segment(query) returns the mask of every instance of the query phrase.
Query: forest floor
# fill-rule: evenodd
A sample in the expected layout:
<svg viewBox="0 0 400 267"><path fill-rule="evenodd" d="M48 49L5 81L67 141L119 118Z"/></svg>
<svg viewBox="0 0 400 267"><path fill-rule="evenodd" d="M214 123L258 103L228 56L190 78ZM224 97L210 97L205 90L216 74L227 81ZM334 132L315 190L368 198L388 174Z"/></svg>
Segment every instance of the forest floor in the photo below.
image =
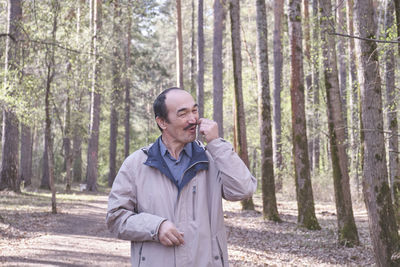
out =
<svg viewBox="0 0 400 267"><path fill-rule="evenodd" d="M48 192L34 192L24 191L21 195L10 192L0 192L0 266L130 266L130 242L114 239L105 227L105 214L107 206L107 193L93 194L75 191L71 194L57 193L58 214L50 214L50 196ZM362 245L352 248L346 248L339 245L337 241L335 208L334 203L316 202L316 214L322 230L312 231L297 227L297 202L278 198L278 207L283 223L276 223L264 220L261 213L261 196L255 195L256 211L241 211L240 202L224 202L226 224L228 236L230 263L233 267L250 266L373 266L374 262L368 227L367 215L364 206L360 204L354 204L355 217Z"/></svg>

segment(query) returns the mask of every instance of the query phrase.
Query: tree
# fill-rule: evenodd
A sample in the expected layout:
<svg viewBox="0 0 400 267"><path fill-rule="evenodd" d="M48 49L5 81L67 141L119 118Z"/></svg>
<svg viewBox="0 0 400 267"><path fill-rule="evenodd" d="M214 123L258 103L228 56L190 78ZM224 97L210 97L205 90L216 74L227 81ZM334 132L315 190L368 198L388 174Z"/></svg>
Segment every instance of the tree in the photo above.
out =
<svg viewBox="0 0 400 267"><path fill-rule="evenodd" d="M271 103L269 85L268 62L268 31L266 11L265 0L256 0L256 6L257 14L256 18L257 26L257 57L259 97L258 103L259 109L260 138L261 154L261 174L263 205L263 211L264 217L274 221L281 221L279 217L278 211L276 203L275 188L273 156L271 113Z"/></svg>
<svg viewBox="0 0 400 267"><path fill-rule="evenodd" d="M247 149L247 145L246 130L244 108L242 86L242 67L241 48L240 25L240 0L231 0L230 3L231 35L232 43L232 52L234 79L234 87L235 109L235 124L236 144L237 152L246 165L249 168L249 162ZM254 205L251 197L247 200L242 200L242 208L245 210L249 209L254 211Z"/></svg>
<svg viewBox="0 0 400 267"><path fill-rule="evenodd" d="M349 124L351 125L350 137L351 151L351 169L355 170L354 177L356 183L357 193L360 192L360 187L358 171L358 167L359 143L359 108L358 93L359 89L357 77L357 70L355 48L355 43L353 38L348 38L349 64L348 63L349 71L349 83L351 88L349 96L350 116L350 120ZM347 30L349 34L353 37L354 33L353 14L354 2L353 0L347 0Z"/></svg>
<svg viewBox="0 0 400 267"><path fill-rule="evenodd" d="M18 156L19 134L19 123L13 105L9 104L3 108L2 150L2 157L0 173L0 190L8 189L17 192L20 190L17 186L18 172ZM18 81L13 81L11 77L18 73L17 77L20 76L20 70L18 66L21 59L21 33L22 13L21 0L9 0L8 5L8 18L7 33L8 37L6 41L5 64L5 84L8 96L12 97L17 90Z"/></svg>
<svg viewBox="0 0 400 267"><path fill-rule="evenodd" d="M319 79L320 71L319 73L320 63L320 37L319 22L318 18L319 14L318 5L319 7L318 0L312 0L313 20L313 31L312 54L311 58L312 62L312 79L313 109L313 114L314 118L313 123L314 133L312 143L312 169L315 175L319 172L320 164L320 134L318 129L320 129L320 110L319 112L320 100L319 101L320 93Z"/></svg>
<svg viewBox="0 0 400 267"><path fill-rule="evenodd" d="M214 17L213 40L213 120L218 123L219 132L219 136L224 137L223 128L223 62L222 58L223 48L223 34L225 26L225 19L226 15L225 4L225 0L214 0Z"/></svg>
<svg viewBox="0 0 400 267"><path fill-rule="evenodd" d="M279 190L282 186L282 177L281 173L283 166L282 143L282 137L281 114L281 102L282 80L283 59L282 46L282 23L284 7L284 0L274 0L274 20L273 43L273 50L274 72L274 89L273 93L274 101L273 115L274 119L273 121L275 133L274 147L274 160L276 167L277 171L277 189Z"/></svg>
<svg viewBox="0 0 400 267"><path fill-rule="evenodd" d="M181 0L176 0L176 57L177 77L177 82L178 86L182 89L184 89L183 68L183 47L182 28L181 7Z"/></svg>
<svg viewBox="0 0 400 267"><path fill-rule="evenodd" d="M369 41L356 39L357 55L359 63L358 81L360 81L361 97L361 140L363 148L363 187L364 199L368 213L370 232L377 266L398 266L399 262L399 257L393 256L399 253L400 241L397 229L388 181L388 175L386 167L386 158L383 128L382 98L379 68L378 54L376 53L377 45L374 41ZM372 0L356 0L354 6L356 35L362 38L374 38L376 31L376 25L373 17L374 9Z"/></svg>
<svg viewBox="0 0 400 267"><path fill-rule="evenodd" d="M20 168L19 177L20 175L19 181L24 181L24 186L25 188L31 185L32 169L32 148L33 144L32 135L32 128L26 123L22 123L21 126L21 145L20 152L21 150L20 157Z"/></svg>
<svg viewBox="0 0 400 267"><path fill-rule="evenodd" d="M98 163L98 149L99 135L100 119L101 97L100 88L101 58L99 55L100 44L101 40L102 20L102 0L93 0L93 11L94 15L93 26L93 39L92 43L93 55L93 64L91 97L90 126L90 134L87 157L87 172L86 176L87 182L87 191L97 191Z"/></svg>
<svg viewBox="0 0 400 267"><path fill-rule="evenodd" d="M121 79L120 74L121 72L120 63L122 59L120 53L120 44L119 40L121 35L119 26L120 22L120 13L121 13L118 1L114 1L113 4L114 11L113 14L113 38L114 42L113 47L112 75L112 91L111 102L110 125L110 133L109 156L109 165L108 186L111 187L115 178L117 170L116 163L117 148L118 126L118 108L120 100L121 88Z"/></svg>
<svg viewBox="0 0 400 267"><path fill-rule="evenodd" d="M124 138L124 154L125 158L129 156L130 132L130 109L131 101L130 96L131 84L131 80L128 74L130 70L131 66L131 38L132 16L132 11L130 7L128 9L128 22L126 25L126 38L124 41L125 46L124 47L124 71L125 75L124 84L124 133L125 131Z"/></svg>
<svg viewBox="0 0 400 267"><path fill-rule="evenodd" d="M191 46L190 69L190 84L191 84L190 88L190 92L194 92L196 87L195 78L195 32L195 1L193 0L191 2L192 11L191 20Z"/></svg>
<svg viewBox="0 0 400 267"><path fill-rule="evenodd" d="M395 86L395 71L396 65L394 53L394 48L389 46L385 54L385 70L386 98L387 121L388 129L390 134L388 138L388 150L390 186L394 204L397 222L400 223L400 160L398 154L399 149L398 140L397 102L395 100L396 95ZM393 1L387 1L386 4L385 27L386 38L390 38L394 27L394 5Z"/></svg>
<svg viewBox="0 0 400 267"><path fill-rule="evenodd" d="M337 65L336 46L335 48L336 41L334 36L328 34L335 23L333 19L331 0L320 0L320 6L321 16L320 20L323 57L325 89L326 89L329 136L334 185L336 207L337 213L338 233L339 243L348 246L359 245L359 240L357 230L354 219L351 198L348 163L348 159L346 151L346 146L345 123L344 116L342 112L342 101L341 97Z"/></svg>
<svg viewBox="0 0 400 267"><path fill-rule="evenodd" d="M298 224L309 229L320 229L317 219L315 215L314 202L310 174L310 167L308 153L308 146L306 125L305 110L303 61L302 44L301 6L301 0L289 0L289 28L291 59L291 83L290 87L291 95L292 119L292 129L293 151L295 174L296 193L298 209Z"/></svg>
<svg viewBox="0 0 400 267"><path fill-rule="evenodd" d="M200 118L204 117L204 42L203 9L203 0L199 0L198 3L198 29L197 64L197 102L199 106L199 114Z"/></svg>

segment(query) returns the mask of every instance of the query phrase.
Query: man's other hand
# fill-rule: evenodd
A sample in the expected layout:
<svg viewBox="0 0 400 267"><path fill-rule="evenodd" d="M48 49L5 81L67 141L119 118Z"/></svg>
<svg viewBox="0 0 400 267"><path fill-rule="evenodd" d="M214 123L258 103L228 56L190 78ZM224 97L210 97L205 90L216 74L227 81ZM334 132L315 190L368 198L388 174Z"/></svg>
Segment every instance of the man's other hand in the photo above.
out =
<svg viewBox="0 0 400 267"><path fill-rule="evenodd" d="M184 244L183 233L178 231L178 230L173 223L167 220L163 222L162 222L159 228L159 232L158 232L160 243L166 246L177 246L182 245Z"/></svg>

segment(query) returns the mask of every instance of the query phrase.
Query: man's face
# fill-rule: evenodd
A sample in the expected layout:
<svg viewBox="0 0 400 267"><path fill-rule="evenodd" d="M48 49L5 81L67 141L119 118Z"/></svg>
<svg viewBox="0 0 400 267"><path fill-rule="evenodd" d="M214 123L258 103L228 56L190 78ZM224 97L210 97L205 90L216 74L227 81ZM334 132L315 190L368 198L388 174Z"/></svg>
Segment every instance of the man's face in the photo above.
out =
<svg viewBox="0 0 400 267"><path fill-rule="evenodd" d="M187 92L183 90L173 90L167 93L165 101L168 113L168 118L169 122L164 121L166 120L158 119L157 121L163 130L163 137L167 137L169 142L178 143L183 145L188 143L194 141L196 137L196 125L199 119L198 114L198 106L195 102L192 96Z"/></svg>

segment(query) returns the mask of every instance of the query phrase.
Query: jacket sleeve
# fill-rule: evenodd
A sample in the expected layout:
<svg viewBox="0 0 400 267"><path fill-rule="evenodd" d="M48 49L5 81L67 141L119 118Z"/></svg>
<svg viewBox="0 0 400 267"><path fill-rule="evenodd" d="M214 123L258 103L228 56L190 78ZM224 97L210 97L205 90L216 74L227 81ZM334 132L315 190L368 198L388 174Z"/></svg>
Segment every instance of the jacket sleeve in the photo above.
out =
<svg viewBox="0 0 400 267"><path fill-rule="evenodd" d="M219 138L212 141L207 145L207 149L215 162L216 166L218 170L222 185L223 195L226 200L236 201L245 199L251 197L257 187L257 180L250 172L247 167L234 150L231 144L221 138Z"/></svg>
<svg viewBox="0 0 400 267"><path fill-rule="evenodd" d="M118 173L116 177L109 195L108 206L106 221L108 229L117 237L121 239L140 242L145 241L158 241L158 229L162 222L167 219L147 213L138 213L136 197L136 189L134 183L134 176L133 172L125 161Z"/></svg>

